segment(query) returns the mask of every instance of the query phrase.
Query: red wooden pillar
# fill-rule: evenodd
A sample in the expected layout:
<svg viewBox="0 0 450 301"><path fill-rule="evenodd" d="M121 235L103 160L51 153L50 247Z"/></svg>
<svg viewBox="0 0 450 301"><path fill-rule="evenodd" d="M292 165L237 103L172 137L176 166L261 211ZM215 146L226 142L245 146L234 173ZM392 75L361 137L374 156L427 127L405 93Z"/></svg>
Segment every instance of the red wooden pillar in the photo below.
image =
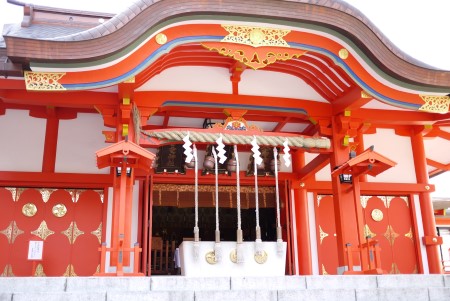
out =
<svg viewBox="0 0 450 301"><path fill-rule="evenodd" d="M298 248L299 275L312 275L312 263L311 250L310 229L308 209L307 190L300 186L291 188L294 190L293 196L294 196L296 223L297 236L295 237ZM300 171L305 165L305 157L303 152L296 150L292 155L293 172L295 173Z"/></svg>
<svg viewBox="0 0 450 301"><path fill-rule="evenodd" d="M429 272L433 274L439 274L443 272L439 255L439 244L442 243L442 238L437 236L436 226L435 221L431 198L429 192L421 192L419 195L420 206L424 232L424 236L423 240L426 247L429 268ZM420 133L413 133L411 138L413 155L414 157L415 170L417 182L421 184L428 185L428 175L425 151L422 134Z"/></svg>
<svg viewBox="0 0 450 301"><path fill-rule="evenodd" d="M356 247L359 245L355 212L356 212L355 203L352 187L347 184L341 184L338 176L332 176L332 184L334 207L336 227L337 248L338 260L338 268L344 268L347 266L346 259L346 244L350 243L352 246ZM346 162L349 158L349 148L342 145L345 134L340 132L339 132L337 120L333 119L332 122L332 143L334 152L330 157L330 162L332 170ZM354 263L357 265L360 263Z"/></svg>

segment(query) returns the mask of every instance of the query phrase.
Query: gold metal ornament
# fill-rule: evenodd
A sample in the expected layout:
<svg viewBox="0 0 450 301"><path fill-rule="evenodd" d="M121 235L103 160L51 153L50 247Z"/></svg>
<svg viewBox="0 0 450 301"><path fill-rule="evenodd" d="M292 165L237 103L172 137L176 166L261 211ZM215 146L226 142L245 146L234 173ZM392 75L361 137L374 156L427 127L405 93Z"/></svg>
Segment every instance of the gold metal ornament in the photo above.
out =
<svg viewBox="0 0 450 301"><path fill-rule="evenodd" d="M262 250L264 251L256 252L255 253L254 258L257 263L260 264L264 264L267 260L268 256L266 252L266 251Z"/></svg>
<svg viewBox="0 0 450 301"><path fill-rule="evenodd" d="M372 219L378 222L382 220L383 220L383 212L379 209L374 209L373 211L372 209L371 215Z"/></svg>
<svg viewBox="0 0 450 301"><path fill-rule="evenodd" d="M66 73L39 72L38 72L24 71L24 75L26 86L27 91L62 91L67 90L58 82Z"/></svg>
<svg viewBox="0 0 450 301"><path fill-rule="evenodd" d="M37 206L32 203L26 203L22 208L22 212L24 216L30 217L34 216L37 212Z"/></svg>
<svg viewBox="0 0 450 301"><path fill-rule="evenodd" d="M167 36L165 34L161 33L160 33L156 35L155 39L158 44L161 45L165 44L167 41Z"/></svg>
<svg viewBox="0 0 450 301"><path fill-rule="evenodd" d="M288 34L290 30L270 28L247 26L225 25L221 25L229 34L222 39L222 42L228 42L247 45L255 47L262 46L290 47L288 43L284 40L284 36Z"/></svg>
<svg viewBox="0 0 450 301"><path fill-rule="evenodd" d="M345 60L346 59L348 58L349 54L348 50L344 48L343 47L340 51L339 49L339 56L340 58Z"/></svg>
<svg viewBox="0 0 450 301"><path fill-rule="evenodd" d="M47 237L54 234L55 232L50 230L47 226L46 222L47 221L43 220L40 225L37 229L30 233L40 238L45 241Z"/></svg>
<svg viewBox="0 0 450 301"><path fill-rule="evenodd" d="M233 249L230 253L230 259L233 263L237 263L237 253L236 249Z"/></svg>
<svg viewBox="0 0 450 301"><path fill-rule="evenodd" d="M210 264L216 264L217 262L215 255L215 252L213 251L209 251L211 252L206 253L205 257L206 261Z"/></svg>
<svg viewBox="0 0 450 301"><path fill-rule="evenodd" d="M53 206L52 211L53 215L59 218L65 216L67 212L67 209L65 205L60 203Z"/></svg>
<svg viewBox="0 0 450 301"><path fill-rule="evenodd" d="M422 111L434 113L446 113L449 111L450 101L450 96L444 95L446 96L428 95L419 95L425 103L419 108L419 111Z"/></svg>

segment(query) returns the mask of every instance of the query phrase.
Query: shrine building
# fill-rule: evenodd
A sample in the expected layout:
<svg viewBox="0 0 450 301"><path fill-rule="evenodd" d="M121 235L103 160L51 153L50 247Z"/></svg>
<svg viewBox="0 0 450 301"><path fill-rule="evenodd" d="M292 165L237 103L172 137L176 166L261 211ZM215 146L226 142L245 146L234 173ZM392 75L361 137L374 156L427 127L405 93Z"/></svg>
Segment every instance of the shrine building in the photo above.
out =
<svg viewBox="0 0 450 301"><path fill-rule="evenodd" d="M22 23L4 25L0 46L0 276L48 276L251 275L401 274L438 274L446 272L449 245L442 246L442 234L450 237L450 219L444 215L446 206L435 212L430 194L436 189L429 179L450 169L450 73L417 61L391 43L360 11L342 1L310 0L296 1L138 0L118 15L48 7L12 1L8 4L24 7Z"/></svg>

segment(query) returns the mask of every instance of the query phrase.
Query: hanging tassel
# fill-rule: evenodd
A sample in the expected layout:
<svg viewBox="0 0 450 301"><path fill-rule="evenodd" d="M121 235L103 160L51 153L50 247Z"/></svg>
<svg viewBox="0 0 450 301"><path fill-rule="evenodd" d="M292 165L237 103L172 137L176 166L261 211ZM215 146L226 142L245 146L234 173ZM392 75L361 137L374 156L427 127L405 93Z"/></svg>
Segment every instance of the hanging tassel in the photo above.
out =
<svg viewBox="0 0 450 301"><path fill-rule="evenodd" d="M282 238L282 231L281 227L277 227L277 252L280 256L283 253L284 249L284 244Z"/></svg>
<svg viewBox="0 0 450 301"><path fill-rule="evenodd" d="M222 258L222 252L220 240L220 232L221 231L217 230L215 232L215 241L214 250L215 260L216 262L220 262Z"/></svg>
<svg viewBox="0 0 450 301"><path fill-rule="evenodd" d="M243 238L243 234L242 229L238 229L237 232L237 236L236 255L236 262L238 263L242 263L245 261L244 258L244 249Z"/></svg>
<svg viewBox="0 0 450 301"><path fill-rule="evenodd" d="M195 226L197 227L194 227L194 258L196 261L199 257L200 250L199 250L200 245L199 240L199 227Z"/></svg>

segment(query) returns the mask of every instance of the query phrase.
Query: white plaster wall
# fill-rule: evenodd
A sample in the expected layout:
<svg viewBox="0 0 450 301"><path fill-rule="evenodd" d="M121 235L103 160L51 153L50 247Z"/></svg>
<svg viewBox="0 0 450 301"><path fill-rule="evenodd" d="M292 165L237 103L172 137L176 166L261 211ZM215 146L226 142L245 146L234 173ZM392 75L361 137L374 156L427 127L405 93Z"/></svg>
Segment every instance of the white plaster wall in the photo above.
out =
<svg viewBox="0 0 450 301"><path fill-rule="evenodd" d="M98 114L79 113L76 119L66 120L60 120L59 126L57 152L56 157L55 172L76 173L89 173L106 174L110 172L109 168L98 169L96 162L95 152L109 145L103 141L106 141L101 131L109 129L103 126L102 116Z"/></svg>
<svg viewBox="0 0 450 301"><path fill-rule="evenodd" d="M377 129L376 134L364 135L364 146L367 148L374 144L374 151L396 162L397 165L380 174L376 177L368 176L368 181L371 182L405 183L416 183L416 179L414 167L414 161L411 146L411 141L409 137L399 136L396 135L394 129Z"/></svg>
<svg viewBox="0 0 450 301"><path fill-rule="evenodd" d="M229 70L225 68L192 66L181 66L166 69L152 78L142 86L137 89L137 91L156 91L160 90L165 91L183 91L200 92L219 93L232 94L232 85L230 78Z"/></svg>
<svg viewBox="0 0 450 301"><path fill-rule="evenodd" d="M134 243L137 242L138 224L139 195L139 185L137 181L136 181L133 187L133 198L132 219L131 234L130 247L134 247ZM109 186L108 191L108 197L107 204L108 206L107 211L106 234L106 241L107 247L111 247L112 220L113 198L113 188ZM105 268L106 272L116 272L116 266L110 266L110 253L107 253L106 258L106 263ZM125 273L129 273L133 272L134 260L133 253L131 253L130 258L130 266L124 266L123 270Z"/></svg>
<svg viewBox="0 0 450 301"><path fill-rule="evenodd" d="M317 172L315 176L315 180L318 181L331 181L331 175L330 164L327 164L327 165ZM307 164L313 160L314 158L318 156L318 154L310 153L305 152L305 163Z"/></svg>
<svg viewBox="0 0 450 301"><path fill-rule="evenodd" d="M260 70L253 70L247 69L241 76L241 80L239 84L239 94L244 95L252 95L267 96L287 98L303 99L321 102L328 102L312 88L301 79L292 75L277 72ZM278 105L276 104L260 104L263 105Z"/></svg>
<svg viewBox="0 0 450 301"><path fill-rule="evenodd" d="M308 207L308 211L310 230L310 242L311 250L312 270L312 274L315 275L319 275L319 271L318 250L317 246L316 227L315 215L314 202L314 195L311 191L307 193Z"/></svg>
<svg viewBox="0 0 450 301"><path fill-rule="evenodd" d="M7 171L40 172L42 169L42 163L44 147L46 124L46 119L29 117L29 111L25 110L13 110L7 109L4 115L0 115L0 171Z"/></svg>

